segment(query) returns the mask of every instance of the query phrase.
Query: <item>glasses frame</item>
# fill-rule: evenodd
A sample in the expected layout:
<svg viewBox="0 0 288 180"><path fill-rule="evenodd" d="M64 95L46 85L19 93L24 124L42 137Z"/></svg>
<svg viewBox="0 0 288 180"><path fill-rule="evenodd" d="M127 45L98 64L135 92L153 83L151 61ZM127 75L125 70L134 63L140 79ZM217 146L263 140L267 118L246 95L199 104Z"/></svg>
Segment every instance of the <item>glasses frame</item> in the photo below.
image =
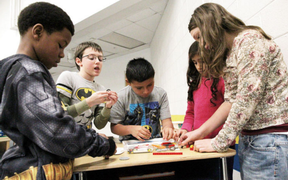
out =
<svg viewBox="0 0 288 180"><path fill-rule="evenodd" d="M89 57L87 58L91 61L95 61L94 60L98 59L99 62L105 62L106 59L108 59L104 56L97 56L93 54L90 54L82 56L82 58L87 57ZM92 55L94 56L93 60L90 59L89 56ZM102 57L102 60L99 59L99 57Z"/></svg>

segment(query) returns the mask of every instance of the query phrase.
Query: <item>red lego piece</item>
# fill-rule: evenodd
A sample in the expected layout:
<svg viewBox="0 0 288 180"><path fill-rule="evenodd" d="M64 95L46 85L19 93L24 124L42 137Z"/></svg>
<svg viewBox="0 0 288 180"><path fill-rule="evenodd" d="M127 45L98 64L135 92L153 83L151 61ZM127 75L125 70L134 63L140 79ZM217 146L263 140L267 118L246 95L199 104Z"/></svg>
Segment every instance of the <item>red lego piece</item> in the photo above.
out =
<svg viewBox="0 0 288 180"><path fill-rule="evenodd" d="M153 152L153 155L181 155L184 153L180 152Z"/></svg>

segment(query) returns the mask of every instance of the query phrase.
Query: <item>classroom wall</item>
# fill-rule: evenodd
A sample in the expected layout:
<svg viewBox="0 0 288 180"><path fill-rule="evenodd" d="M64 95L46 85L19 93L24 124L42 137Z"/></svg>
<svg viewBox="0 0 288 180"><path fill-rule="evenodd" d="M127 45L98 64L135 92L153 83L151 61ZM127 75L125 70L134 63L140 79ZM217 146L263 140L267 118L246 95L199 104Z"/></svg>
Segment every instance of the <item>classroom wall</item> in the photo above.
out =
<svg viewBox="0 0 288 180"><path fill-rule="evenodd" d="M151 57L152 63L156 71L156 76L155 80L156 84L162 87L167 91L170 103L171 115L184 115L186 111L187 101L187 93L188 87L186 81L186 72L188 65L188 50L190 46L194 41L188 31L188 24L191 16L195 8L206 2L214 2L222 5L231 13L244 21L248 25L256 25L262 27L265 32L272 36L281 48L286 64L288 64L288 10L288 1L284 0L209 0L169 0L169 1L150 47L151 51Z"/></svg>
<svg viewBox="0 0 288 180"><path fill-rule="evenodd" d="M16 51L19 43L20 42L20 38L19 34L17 30L12 30L10 29L11 25L10 16L10 1L8 0L1 0L0 3L0 43L0 51L1 51L0 55L0 59L2 59L9 56L13 54L15 54Z"/></svg>

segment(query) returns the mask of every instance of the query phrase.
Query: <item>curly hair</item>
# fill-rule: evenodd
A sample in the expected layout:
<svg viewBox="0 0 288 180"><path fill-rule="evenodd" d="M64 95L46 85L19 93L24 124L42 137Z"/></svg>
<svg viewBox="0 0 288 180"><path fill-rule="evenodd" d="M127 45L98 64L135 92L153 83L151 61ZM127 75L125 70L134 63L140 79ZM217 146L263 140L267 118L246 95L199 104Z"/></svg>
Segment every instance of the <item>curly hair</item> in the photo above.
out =
<svg viewBox="0 0 288 180"><path fill-rule="evenodd" d="M207 65L207 72L209 76L216 77L220 77L223 73L223 69L226 65L226 57L229 51L227 44L225 40L225 33L238 33L246 29L253 29L259 31L266 39L271 39L260 27L256 26L246 26L244 22L230 13L224 8L221 5L213 3L206 3L196 8L190 20L188 27L189 32L198 26L202 35L203 42L200 43L200 48L201 50L200 55ZM206 49L205 46L207 43L212 49Z"/></svg>
<svg viewBox="0 0 288 180"><path fill-rule="evenodd" d="M193 91L198 89L199 83L200 83L201 75L198 71L194 64L193 59L196 56L194 55L199 55L199 44L196 40L190 47L189 50L188 57L188 67L186 75L188 88L188 96L187 100L189 101L193 101ZM215 106L214 100L217 100L217 93L218 91L217 86L219 82L219 78L213 78L213 81L211 87L212 97L210 100L211 103Z"/></svg>
<svg viewBox="0 0 288 180"><path fill-rule="evenodd" d="M44 29L50 34L56 31L60 31L66 28L71 32L72 36L74 35L74 26L70 18L65 11L64 11L60 8L52 4L45 2L37 2L31 4L22 10L18 18L18 26L19 32L21 36L25 34L29 28L34 26L34 25L38 23L43 25Z"/></svg>

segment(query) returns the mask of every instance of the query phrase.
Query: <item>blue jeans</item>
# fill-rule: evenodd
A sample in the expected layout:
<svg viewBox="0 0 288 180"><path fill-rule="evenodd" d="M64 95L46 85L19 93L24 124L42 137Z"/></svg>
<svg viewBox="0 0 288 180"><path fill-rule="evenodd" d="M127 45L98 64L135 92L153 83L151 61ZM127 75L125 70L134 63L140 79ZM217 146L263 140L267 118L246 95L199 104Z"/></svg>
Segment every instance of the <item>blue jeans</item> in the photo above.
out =
<svg viewBox="0 0 288 180"><path fill-rule="evenodd" d="M263 134L259 135L249 136L243 135L245 136L239 135L239 153L240 168L241 176L242 180L288 180L288 135L280 134Z"/></svg>

